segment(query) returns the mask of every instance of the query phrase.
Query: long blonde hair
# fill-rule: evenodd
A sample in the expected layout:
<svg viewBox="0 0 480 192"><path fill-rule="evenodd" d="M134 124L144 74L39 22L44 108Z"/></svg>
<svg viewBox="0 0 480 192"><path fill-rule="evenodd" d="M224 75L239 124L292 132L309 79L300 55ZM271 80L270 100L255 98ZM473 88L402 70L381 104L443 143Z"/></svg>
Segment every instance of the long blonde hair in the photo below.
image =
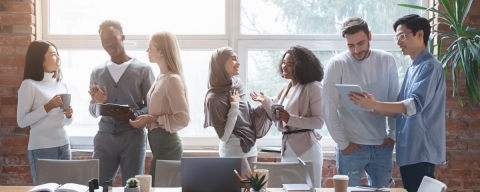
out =
<svg viewBox="0 0 480 192"><path fill-rule="evenodd" d="M152 35L151 40L153 44L156 48L162 52L163 56L168 68L171 72L179 75L182 81L185 91L185 97L187 102L187 106L189 106L187 90L184 75L180 54L178 43L175 35L169 32L163 31L165 32L159 32Z"/></svg>

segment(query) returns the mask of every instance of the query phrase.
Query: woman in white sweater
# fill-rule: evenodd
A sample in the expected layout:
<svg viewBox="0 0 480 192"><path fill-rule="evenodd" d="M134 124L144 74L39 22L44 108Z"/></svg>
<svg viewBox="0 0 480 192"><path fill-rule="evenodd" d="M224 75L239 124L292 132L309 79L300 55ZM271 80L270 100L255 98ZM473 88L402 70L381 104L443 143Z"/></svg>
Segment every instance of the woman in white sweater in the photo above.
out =
<svg viewBox="0 0 480 192"><path fill-rule="evenodd" d="M24 73L24 79L18 92L17 121L20 128L31 127L28 148L28 155L34 186L36 183L36 159L59 159L70 160L71 156L69 144L69 139L64 127L72 123L73 117L73 112L71 108L63 110L58 107L64 105L59 94L68 92L65 84L61 81L60 60L56 47L53 43L43 40L37 40L31 43L27 51Z"/></svg>

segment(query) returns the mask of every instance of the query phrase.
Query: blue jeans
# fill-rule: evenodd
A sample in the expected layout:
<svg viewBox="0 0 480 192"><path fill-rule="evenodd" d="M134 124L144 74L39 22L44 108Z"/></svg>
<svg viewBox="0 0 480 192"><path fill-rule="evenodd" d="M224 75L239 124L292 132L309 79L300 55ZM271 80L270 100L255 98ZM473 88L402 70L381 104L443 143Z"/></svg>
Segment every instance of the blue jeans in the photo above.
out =
<svg viewBox="0 0 480 192"><path fill-rule="evenodd" d="M417 192L422 181L424 176L428 176L429 177L434 178L435 166L434 164L426 162L421 162L423 163L410 164L412 165L407 165L400 167L400 171L404 187L408 192Z"/></svg>
<svg viewBox="0 0 480 192"><path fill-rule="evenodd" d="M392 171L393 165L392 158L393 148L387 145L386 145L384 149L380 149L380 145L362 145L359 144L357 145L364 150L361 152L355 149L350 153L344 155L337 147L336 151L337 169L339 175L349 175L349 186L356 186L361 185L361 178L364 170L366 171L369 185L376 186L386 187L390 186L390 182L392 178Z"/></svg>
<svg viewBox="0 0 480 192"><path fill-rule="evenodd" d="M71 160L71 155L70 148L69 144L67 144L62 146L50 148L37 149L33 150L28 150L28 156L30 165L31 173L33 180L34 185L36 185L36 165L37 159L52 159L67 160Z"/></svg>

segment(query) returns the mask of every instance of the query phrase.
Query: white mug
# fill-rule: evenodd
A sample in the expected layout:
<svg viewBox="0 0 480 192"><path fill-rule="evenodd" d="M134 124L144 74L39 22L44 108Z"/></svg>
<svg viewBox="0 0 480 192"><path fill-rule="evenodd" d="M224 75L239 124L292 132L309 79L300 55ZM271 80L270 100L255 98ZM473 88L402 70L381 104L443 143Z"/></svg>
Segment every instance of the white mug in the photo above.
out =
<svg viewBox="0 0 480 192"><path fill-rule="evenodd" d="M150 192L152 185L152 176L150 175L137 175L134 177L138 180L139 180L140 187L140 191L143 192Z"/></svg>

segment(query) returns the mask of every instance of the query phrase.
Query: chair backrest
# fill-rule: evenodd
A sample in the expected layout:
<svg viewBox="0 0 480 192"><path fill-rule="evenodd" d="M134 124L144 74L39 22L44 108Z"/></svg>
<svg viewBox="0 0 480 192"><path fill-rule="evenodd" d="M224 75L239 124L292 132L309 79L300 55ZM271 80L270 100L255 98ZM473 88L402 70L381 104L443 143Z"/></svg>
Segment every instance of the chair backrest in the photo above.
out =
<svg viewBox="0 0 480 192"><path fill-rule="evenodd" d="M420 185L418 192L445 192L447 188L447 186L443 183L437 180L427 176L424 176Z"/></svg>
<svg viewBox="0 0 480 192"><path fill-rule="evenodd" d="M40 185L52 182L60 184L70 183L74 183L88 186L88 180L95 178L99 178L99 159L89 160L62 160L42 159L38 159L36 167L36 185Z"/></svg>
<svg viewBox="0 0 480 192"><path fill-rule="evenodd" d="M181 161L175 160L158 160L157 159L156 164L156 165L154 187L181 187Z"/></svg>
<svg viewBox="0 0 480 192"><path fill-rule="evenodd" d="M283 163L259 162L255 162L252 164L257 166L256 169L269 169L269 173L268 188L283 188L283 184L305 184L307 183L304 175L299 163ZM313 163L310 161L305 161L308 171L312 180L315 180L313 172Z"/></svg>

